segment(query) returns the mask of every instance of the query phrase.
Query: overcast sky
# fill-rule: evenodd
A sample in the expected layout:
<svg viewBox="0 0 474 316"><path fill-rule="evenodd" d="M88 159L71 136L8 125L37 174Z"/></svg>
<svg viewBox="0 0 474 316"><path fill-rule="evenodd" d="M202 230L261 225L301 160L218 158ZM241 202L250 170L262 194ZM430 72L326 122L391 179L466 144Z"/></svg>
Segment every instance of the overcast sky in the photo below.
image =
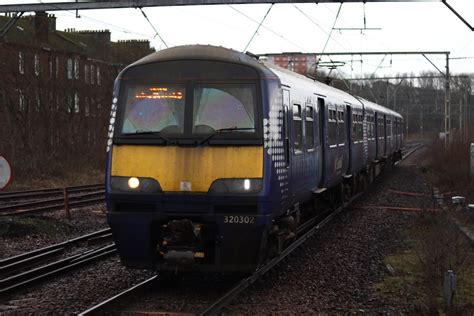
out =
<svg viewBox="0 0 474 316"><path fill-rule="evenodd" d="M474 73L474 33L443 4L434 2L410 3L369 3L365 4L366 28L381 28L381 30L351 31L343 31L331 30L335 22L335 28L364 28L364 5L360 3L344 3L337 18L340 3L322 4L274 4L258 33L250 44L247 50L257 54L287 52L321 52L326 45L325 52L384 51L451 51L450 69L452 73ZM168 46L191 44L209 44L222 46L242 51L246 46L270 7L269 3L268 4L240 5L161 7L143 9L152 23ZM138 9L111 9L109 10L87 10L78 12L81 18L77 19L74 12L52 12L58 17L57 24L58 29L75 28L80 30L91 29L111 29L113 41L121 39L149 39L156 49L162 49L166 47ZM419 55L401 56L363 56L363 63L359 55L352 56L332 57L333 61L343 61L346 65L336 71L348 77L358 77L362 74L375 74L379 76L404 72L437 71L426 59ZM449 4L457 10L470 24L474 26L474 0L448 0ZM440 70L445 71L445 56L441 55L428 56ZM42 1L19 1L1 0L1 4L22 3L36 3Z"/></svg>

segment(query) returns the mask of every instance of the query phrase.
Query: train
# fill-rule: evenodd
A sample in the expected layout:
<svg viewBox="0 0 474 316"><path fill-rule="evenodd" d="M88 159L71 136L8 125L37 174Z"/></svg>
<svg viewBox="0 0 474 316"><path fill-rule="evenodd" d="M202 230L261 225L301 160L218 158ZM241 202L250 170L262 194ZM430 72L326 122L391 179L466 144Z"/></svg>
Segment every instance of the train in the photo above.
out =
<svg viewBox="0 0 474 316"><path fill-rule="evenodd" d="M295 239L298 228L310 219L361 191L381 173L400 158L403 141L403 117L392 110L277 66L251 54L209 45L185 45L162 50L147 56L128 66L117 77L114 88L107 147L106 180L107 217L122 263L129 267L162 271L202 271L238 273L254 271L279 254Z"/></svg>

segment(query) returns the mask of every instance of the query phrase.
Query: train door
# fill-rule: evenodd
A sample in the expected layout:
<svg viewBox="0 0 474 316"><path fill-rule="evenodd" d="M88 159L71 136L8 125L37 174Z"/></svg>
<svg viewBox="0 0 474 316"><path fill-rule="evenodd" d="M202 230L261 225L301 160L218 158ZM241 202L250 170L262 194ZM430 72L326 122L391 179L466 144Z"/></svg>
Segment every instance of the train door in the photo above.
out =
<svg viewBox="0 0 474 316"><path fill-rule="evenodd" d="M346 133L347 137L346 138L346 142L348 146L347 153L348 151L348 169L347 167L348 172L352 173L352 168L353 168L352 164L353 152L353 143L355 135L353 135L353 131L352 127L354 123L353 120L353 111L351 106L350 105L346 105Z"/></svg>
<svg viewBox="0 0 474 316"><path fill-rule="evenodd" d="M292 172L291 163L291 159L292 146L290 140L290 133L289 129L290 115L289 111L290 99L290 91L283 88L283 109L284 113L283 126L284 130L283 132L284 144L285 166L287 170L288 179L292 179L291 172ZM289 192L290 197L292 194L292 189L290 185Z"/></svg>
<svg viewBox="0 0 474 316"><path fill-rule="evenodd" d="M291 120L290 141L292 147L291 160L291 171L292 175L290 179L290 184L292 192L292 197L296 200L298 199L297 194L302 194L303 189L305 182L304 170L305 160L305 152L304 135L303 130L304 126L303 115L304 103L293 99L290 103L290 112L292 112Z"/></svg>
<svg viewBox="0 0 474 316"><path fill-rule="evenodd" d="M374 115L374 122L375 140L375 159L378 160L379 160L380 154L380 148L381 144L380 137L379 118L379 116L377 112L375 112Z"/></svg>
<svg viewBox="0 0 474 316"><path fill-rule="evenodd" d="M396 132L395 130L396 136L396 149L399 150L401 146L400 141L400 130L401 128L400 123L400 119L398 118L396 118Z"/></svg>
<svg viewBox="0 0 474 316"><path fill-rule="evenodd" d="M327 123L325 107L325 100L322 98L318 98L318 105L319 119L318 123L319 127L319 133L320 155L320 181L319 186L322 187L324 186L326 175L325 171L326 167L326 161L325 156L326 158L327 139L326 135L327 127Z"/></svg>
<svg viewBox="0 0 474 316"><path fill-rule="evenodd" d="M388 139L388 134L387 119L386 115L383 115L383 126L384 141L383 156L387 156L387 152L388 146L387 147Z"/></svg>
<svg viewBox="0 0 474 316"><path fill-rule="evenodd" d="M396 122L391 124L396 124L393 127L393 135L395 143L395 147L394 150L397 151L399 147L398 130L398 118L395 118L392 120Z"/></svg>

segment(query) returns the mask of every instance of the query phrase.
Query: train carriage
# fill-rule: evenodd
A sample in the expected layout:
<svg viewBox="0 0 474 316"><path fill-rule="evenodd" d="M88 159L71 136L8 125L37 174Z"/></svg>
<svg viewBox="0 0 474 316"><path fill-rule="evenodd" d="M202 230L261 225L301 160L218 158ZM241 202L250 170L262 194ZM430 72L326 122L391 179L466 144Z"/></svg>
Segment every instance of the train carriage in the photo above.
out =
<svg viewBox="0 0 474 316"><path fill-rule="evenodd" d="M324 196L341 198L339 189L344 185L355 191L357 183L354 179L365 178L370 161L393 154L401 140L385 148L385 125L374 128L378 155L371 158L370 143L370 114L376 119L393 115L384 108L276 66L261 62L252 56L220 47L193 45L167 49L143 58L122 71L116 81L109 133L106 184L108 219L123 263L130 267L170 270L250 271L281 251L295 236L297 227L308 218L315 215L314 208Z"/></svg>

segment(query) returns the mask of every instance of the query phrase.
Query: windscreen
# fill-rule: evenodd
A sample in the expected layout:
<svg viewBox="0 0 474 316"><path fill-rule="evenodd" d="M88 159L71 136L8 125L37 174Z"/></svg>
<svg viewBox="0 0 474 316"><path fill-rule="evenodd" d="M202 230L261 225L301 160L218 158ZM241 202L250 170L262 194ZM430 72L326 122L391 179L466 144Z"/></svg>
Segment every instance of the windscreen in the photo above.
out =
<svg viewBox="0 0 474 316"><path fill-rule="evenodd" d="M193 108L193 133L198 133L206 131L206 129L211 128L216 131L221 130L235 130L243 132L255 132L256 87L252 84L195 84L193 93L194 97Z"/></svg>
<svg viewBox="0 0 474 316"><path fill-rule="evenodd" d="M183 133L184 129L185 88L184 85L168 85L164 84L156 85L148 85L139 84L126 86L126 100L122 128L122 134L128 134L161 132L176 133Z"/></svg>

